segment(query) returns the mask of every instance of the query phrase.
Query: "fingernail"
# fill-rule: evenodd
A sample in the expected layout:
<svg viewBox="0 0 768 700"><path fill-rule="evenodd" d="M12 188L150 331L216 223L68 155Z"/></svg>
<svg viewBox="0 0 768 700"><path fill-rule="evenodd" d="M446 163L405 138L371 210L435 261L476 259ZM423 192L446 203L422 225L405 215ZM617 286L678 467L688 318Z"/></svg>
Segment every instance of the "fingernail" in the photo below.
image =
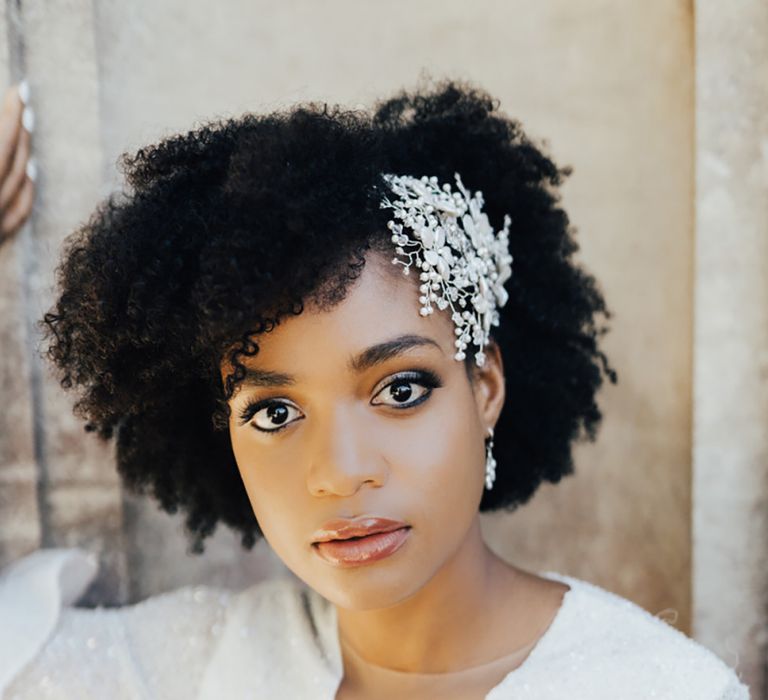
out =
<svg viewBox="0 0 768 700"><path fill-rule="evenodd" d="M30 95L30 90L28 81L26 79L22 79L18 85L18 93L20 98L22 102L25 106L28 104Z"/></svg>
<svg viewBox="0 0 768 700"><path fill-rule="evenodd" d="M37 177L37 164L34 156L29 158L26 165L26 173L31 181L35 182Z"/></svg>
<svg viewBox="0 0 768 700"><path fill-rule="evenodd" d="M33 133L35 121L34 113L31 107L25 106L22 113L22 124L29 133Z"/></svg>

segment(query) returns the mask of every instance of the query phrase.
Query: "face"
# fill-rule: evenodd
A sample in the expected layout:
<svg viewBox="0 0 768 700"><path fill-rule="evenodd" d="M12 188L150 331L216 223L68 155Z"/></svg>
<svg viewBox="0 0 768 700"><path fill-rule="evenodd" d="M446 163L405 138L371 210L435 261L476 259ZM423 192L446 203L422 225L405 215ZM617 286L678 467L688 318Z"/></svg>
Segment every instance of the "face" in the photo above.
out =
<svg viewBox="0 0 768 700"><path fill-rule="evenodd" d="M258 523L272 549L297 576L331 602L350 609L384 608L406 599L420 589L460 550L476 517L484 486L486 428L494 426L504 400L502 361L494 345L486 347L487 361L470 382L462 362L454 359L454 327L448 310L421 317L417 275L404 276L390 260L371 253L360 277L353 284L344 300L331 310L319 311L308 304L301 315L288 317L273 330L258 337L259 353L243 360L250 374L231 400L230 436L235 458ZM314 534L329 519L371 516L401 520L410 526L406 540L398 550L382 559L351 567L328 563L313 546Z"/></svg>

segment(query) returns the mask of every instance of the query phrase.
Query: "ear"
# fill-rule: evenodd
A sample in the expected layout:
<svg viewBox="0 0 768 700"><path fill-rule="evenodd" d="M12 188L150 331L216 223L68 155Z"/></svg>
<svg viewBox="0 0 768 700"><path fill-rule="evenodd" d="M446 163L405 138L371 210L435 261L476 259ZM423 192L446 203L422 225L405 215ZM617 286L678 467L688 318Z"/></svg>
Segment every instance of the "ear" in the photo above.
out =
<svg viewBox="0 0 768 700"><path fill-rule="evenodd" d="M494 428L503 407L505 399L505 380L503 363L500 349L497 343L493 340L483 349L486 356L485 364L481 368L473 363L472 371L473 381L473 389L479 416L484 428Z"/></svg>

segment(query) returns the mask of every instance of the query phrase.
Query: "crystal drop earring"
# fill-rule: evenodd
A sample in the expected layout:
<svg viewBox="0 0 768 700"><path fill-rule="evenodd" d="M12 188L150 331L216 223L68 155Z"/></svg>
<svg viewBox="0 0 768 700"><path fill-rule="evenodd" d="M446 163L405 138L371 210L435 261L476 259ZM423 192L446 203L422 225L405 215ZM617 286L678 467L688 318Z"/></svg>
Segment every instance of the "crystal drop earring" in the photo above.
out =
<svg viewBox="0 0 768 700"><path fill-rule="evenodd" d="M486 464L485 487L486 489L491 490L496 476L496 461L492 453L493 447L493 437L494 433L493 428L489 427L488 430L488 437L486 440Z"/></svg>

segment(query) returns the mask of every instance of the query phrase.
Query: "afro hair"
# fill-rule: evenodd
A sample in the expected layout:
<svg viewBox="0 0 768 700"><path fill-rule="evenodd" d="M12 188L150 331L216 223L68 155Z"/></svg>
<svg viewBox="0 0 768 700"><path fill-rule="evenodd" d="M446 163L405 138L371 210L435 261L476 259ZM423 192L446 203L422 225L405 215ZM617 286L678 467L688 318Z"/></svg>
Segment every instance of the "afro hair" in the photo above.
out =
<svg viewBox="0 0 768 700"><path fill-rule="evenodd" d="M119 159L129 187L104 199L84 224L66 238L56 272L57 298L39 323L62 388L78 390L74 413L103 440L115 439L117 467L127 489L152 496L170 514L182 509L192 552L200 553L219 520L240 534L243 547L250 549L262 534L238 472L228 434L229 401L246 371L240 359L258 352L258 338L290 314L300 314L309 299L327 309L340 301L365 264L366 250L389 251L388 213L379 207L383 172L433 176L448 182L457 171L469 190L482 190L489 221L498 231L507 212L512 218L509 247L515 261L500 324L491 331L504 359L507 401L496 424L494 452L499 465L494 489L484 492L479 510L510 510L528 501L543 481L554 483L573 472L572 443L585 436L593 441L602 417L594 399L605 374L616 384L616 375L597 343L608 328L596 326L596 315L611 317L595 279L571 260L578 247L557 190L572 169L560 167L525 135L519 122L500 113L498 101L475 85L447 79L431 86L401 91L363 111L311 101L283 110L210 121ZM233 370L222 382L221 365L226 359Z"/></svg>

